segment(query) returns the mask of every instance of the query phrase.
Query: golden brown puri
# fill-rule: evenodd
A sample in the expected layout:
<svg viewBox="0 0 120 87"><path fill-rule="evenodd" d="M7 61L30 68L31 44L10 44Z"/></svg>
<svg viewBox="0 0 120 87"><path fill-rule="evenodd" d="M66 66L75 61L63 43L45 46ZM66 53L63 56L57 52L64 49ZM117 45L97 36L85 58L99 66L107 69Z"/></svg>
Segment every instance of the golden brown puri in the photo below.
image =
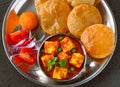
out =
<svg viewBox="0 0 120 87"><path fill-rule="evenodd" d="M67 32L68 30L67 23L67 19L69 12L70 14L71 9L67 1L65 0L42 0L42 3L41 0L36 0L36 2L38 1L39 3L36 3L36 6L39 18L40 18L40 23L42 28L46 33L51 34L60 33Z"/></svg>
<svg viewBox="0 0 120 87"><path fill-rule="evenodd" d="M114 48L115 39L114 34L110 28L105 25L101 24L97 24L90 26L85 29L81 36L81 40L84 45L86 49L90 56L91 55L93 58L100 59L104 58L111 54Z"/></svg>
<svg viewBox="0 0 120 87"><path fill-rule="evenodd" d="M88 4L80 4L74 8L73 9L68 16L68 18L67 22L68 28L70 32L70 33L79 38L86 27L87 27L94 24L98 24L102 23L102 18L100 13L98 9L92 5Z"/></svg>
<svg viewBox="0 0 120 87"><path fill-rule="evenodd" d="M40 8L42 7L42 3L43 4L48 0L34 0L35 7L38 13L40 12Z"/></svg>
<svg viewBox="0 0 120 87"><path fill-rule="evenodd" d="M74 7L82 3L87 3L93 5L94 5L95 1L96 0L66 0L72 5L70 6Z"/></svg>

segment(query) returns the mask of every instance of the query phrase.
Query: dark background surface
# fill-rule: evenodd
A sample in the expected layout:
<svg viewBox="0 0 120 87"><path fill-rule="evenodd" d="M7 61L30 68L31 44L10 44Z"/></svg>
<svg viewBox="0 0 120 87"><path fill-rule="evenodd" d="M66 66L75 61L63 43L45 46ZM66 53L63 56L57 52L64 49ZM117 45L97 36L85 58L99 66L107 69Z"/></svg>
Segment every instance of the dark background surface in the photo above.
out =
<svg viewBox="0 0 120 87"><path fill-rule="evenodd" d="M120 0L107 0L108 3L114 14L116 21L117 25L118 37L117 46L114 54L111 60L105 69L96 77L87 83L84 84L78 87L120 87L120 32L119 34L120 30ZM6 11L8 7L12 1L13 0L0 0L0 36L1 34L0 39L0 87L42 87L30 81L19 74L14 68L9 61L5 53L2 42L2 22Z"/></svg>

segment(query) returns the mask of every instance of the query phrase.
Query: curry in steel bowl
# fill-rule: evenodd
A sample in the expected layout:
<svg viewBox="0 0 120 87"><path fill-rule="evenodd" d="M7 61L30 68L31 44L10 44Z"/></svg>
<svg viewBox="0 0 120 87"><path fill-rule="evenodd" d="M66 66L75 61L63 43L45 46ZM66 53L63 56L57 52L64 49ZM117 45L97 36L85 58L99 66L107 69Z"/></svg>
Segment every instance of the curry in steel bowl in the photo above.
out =
<svg viewBox="0 0 120 87"><path fill-rule="evenodd" d="M65 81L73 79L79 74L81 74L82 71L83 73L83 68L85 68L86 60L86 54L85 50L83 46L80 42L80 41L74 38L73 37L66 34L56 34L54 35L53 35L49 37L44 41L43 42L41 45L40 49L39 50L38 59L38 63L40 67L47 76L55 80L61 80Z"/></svg>

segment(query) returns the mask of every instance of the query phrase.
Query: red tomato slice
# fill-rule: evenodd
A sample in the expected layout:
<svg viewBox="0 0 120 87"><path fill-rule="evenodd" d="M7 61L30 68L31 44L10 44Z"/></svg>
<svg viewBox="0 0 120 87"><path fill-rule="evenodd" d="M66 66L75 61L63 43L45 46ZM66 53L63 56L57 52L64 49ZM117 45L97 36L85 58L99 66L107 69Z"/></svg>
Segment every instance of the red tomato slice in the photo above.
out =
<svg viewBox="0 0 120 87"><path fill-rule="evenodd" d="M35 64L36 62L36 53L33 49L29 48L23 48L20 50L20 54L19 55L22 60L26 62L31 64Z"/></svg>
<svg viewBox="0 0 120 87"><path fill-rule="evenodd" d="M14 62L16 66L24 72L27 73L30 69L32 66L32 65L25 62L20 59L19 55L13 58L13 62Z"/></svg>
<svg viewBox="0 0 120 87"><path fill-rule="evenodd" d="M22 40L27 37L29 32L28 31L27 29L24 29L17 31L13 33L10 33L11 40L15 42L18 42Z"/></svg>
<svg viewBox="0 0 120 87"><path fill-rule="evenodd" d="M9 34L7 34L5 38L8 45L9 46L16 44L14 41L12 41Z"/></svg>

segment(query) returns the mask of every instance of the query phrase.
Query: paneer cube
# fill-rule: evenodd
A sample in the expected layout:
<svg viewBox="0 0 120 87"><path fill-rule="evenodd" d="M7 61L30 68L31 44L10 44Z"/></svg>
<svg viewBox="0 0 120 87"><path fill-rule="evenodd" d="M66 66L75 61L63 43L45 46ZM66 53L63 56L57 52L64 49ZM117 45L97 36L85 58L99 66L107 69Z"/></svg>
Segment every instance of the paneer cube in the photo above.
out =
<svg viewBox="0 0 120 87"><path fill-rule="evenodd" d="M45 53L49 53L54 54L56 52L59 45L59 42L57 41L45 41L44 47L45 49Z"/></svg>
<svg viewBox="0 0 120 87"><path fill-rule="evenodd" d="M60 40L61 49L62 47L63 52L67 52L71 50L71 49L75 47L75 45L69 37L65 37L61 42Z"/></svg>
<svg viewBox="0 0 120 87"><path fill-rule="evenodd" d="M84 56L82 54L78 53L73 53L71 58L69 62L70 64L78 68L80 68L82 65L84 61Z"/></svg>
<svg viewBox="0 0 120 87"><path fill-rule="evenodd" d="M42 64L43 62L44 67L47 67L48 61L52 59L54 56L51 54L46 54L41 57Z"/></svg>
<svg viewBox="0 0 120 87"><path fill-rule="evenodd" d="M67 53L63 52L60 52L58 55L59 60L65 59L69 59L70 57Z"/></svg>
<svg viewBox="0 0 120 87"><path fill-rule="evenodd" d="M67 68L55 67L53 74L53 78L58 79L65 79L67 76Z"/></svg>

